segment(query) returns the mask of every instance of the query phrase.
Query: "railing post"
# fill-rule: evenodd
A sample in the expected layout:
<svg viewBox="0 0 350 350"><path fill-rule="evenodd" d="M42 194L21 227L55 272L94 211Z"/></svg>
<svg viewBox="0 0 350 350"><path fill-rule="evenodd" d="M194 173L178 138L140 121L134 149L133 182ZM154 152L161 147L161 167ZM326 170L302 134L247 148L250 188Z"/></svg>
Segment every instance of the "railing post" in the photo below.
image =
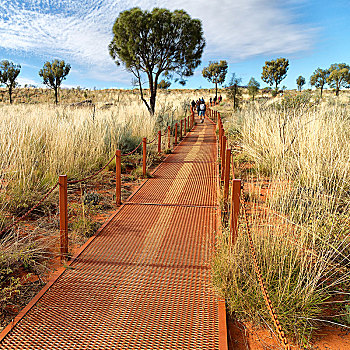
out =
<svg viewBox="0 0 350 350"><path fill-rule="evenodd" d="M232 243L232 245L234 245L237 239L238 227L238 221L240 206L241 184L241 180L239 179L233 179L232 184L231 204L230 217L230 228Z"/></svg>
<svg viewBox="0 0 350 350"><path fill-rule="evenodd" d="M116 150L116 155L115 153L116 161L116 204L119 205L121 204L121 152L120 150Z"/></svg>
<svg viewBox="0 0 350 350"><path fill-rule="evenodd" d="M184 121L184 136L186 136L187 132L187 120L185 116Z"/></svg>
<svg viewBox="0 0 350 350"><path fill-rule="evenodd" d="M175 123L175 146L177 146L177 142L178 132L178 123Z"/></svg>
<svg viewBox="0 0 350 350"><path fill-rule="evenodd" d="M226 144L226 137L227 136L223 135L222 140L221 161L221 181L225 180L224 179L225 173L225 162Z"/></svg>
<svg viewBox="0 0 350 350"><path fill-rule="evenodd" d="M227 148L229 149L226 149L225 162L225 166L224 185L224 192L223 194L224 204L226 208L228 197L229 189L230 171L231 152L231 149Z"/></svg>
<svg viewBox="0 0 350 350"><path fill-rule="evenodd" d="M221 157L223 145L223 137L225 133L224 129L220 120L219 125L219 139L220 153L220 157Z"/></svg>
<svg viewBox="0 0 350 350"><path fill-rule="evenodd" d="M158 152L160 155L161 151L161 138L162 134L161 136L161 131L158 131Z"/></svg>
<svg viewBox="0 0 350 350"><path fill-rule="evenodd" d="M180 127L180 140L182 140L183 136L183 120L181 120Z"/></svg>
<svg viewBox="0 0 350 350"><path fill-rule="evenodd" d="M143 141L143 176L145 179L146 175L146 154L147 156L146 149L147 140L144 136Z"/></svg>
<svg viewBox="0 0 350 350"><path fill-rule="evenodd" d="M191 130L190 123L190 119L188 118L190 118L188 115L187 119L188 129Z"/></svg>
<svg viewBox="0 0 350 350"><path fill-rule="evenodd" d="M171 141L170 143L171 134L170 136L171 133L170 126L168 126L168 147L169 151L171 147Z"/></svg>
<svg viewBox="0 0 350 350"><path fill-rule="evenodd" d="M67 175L59 175L59 206L60 228L60 253L61 261L67 259L68 249L68 216L67 193Z"/></svg>

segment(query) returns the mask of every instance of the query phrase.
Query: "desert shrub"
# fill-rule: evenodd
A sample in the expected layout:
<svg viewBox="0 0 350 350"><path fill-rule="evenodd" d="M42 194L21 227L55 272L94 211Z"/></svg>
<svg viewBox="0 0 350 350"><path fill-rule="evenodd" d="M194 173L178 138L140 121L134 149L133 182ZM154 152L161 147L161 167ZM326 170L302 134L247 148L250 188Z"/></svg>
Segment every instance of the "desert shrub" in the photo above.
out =
<svg viewBox="0 0 350 350"><path fill-rule="evenodd" d="M131 134L130 130L126 130L120 135L119 144L119 150L120 148L122 154L130 152L134 150L139 144L142 140L142 138ZM142 153L142 149L141 145L137 151L135 151L139 154Z"/></svg>

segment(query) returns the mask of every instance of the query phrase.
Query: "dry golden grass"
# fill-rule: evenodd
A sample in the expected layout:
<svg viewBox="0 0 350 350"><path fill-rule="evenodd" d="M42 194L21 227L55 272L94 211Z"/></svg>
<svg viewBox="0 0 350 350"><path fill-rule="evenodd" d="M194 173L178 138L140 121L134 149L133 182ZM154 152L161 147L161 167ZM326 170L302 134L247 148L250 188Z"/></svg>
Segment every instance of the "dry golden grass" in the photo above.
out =
<svg viewBox="0 0 350 350"><path fill-rule="evenodd" d="M236 155L237 169L245 183L245 194L251 208L249 218L255 247L258 253L259 263L271 297L285 331L301 345L307 345L314 329L323 323L350 326L350 239L350 143L350 106L332 96L325 96L323 102L317 100L316 95L300 94L288 94L269 103L263 101L246 104L241 111L226 116L225 127L232 143L239 143L243 150L242 154ZM232 249L227 240L223 240L213 265L214 279L217 287L226 297L231 311L243 319L248 318L258 323L274 328L263 299L253 267L245 226L241 224L237 245ZM259 193L263 193L267 179L269 189L266 201L262 201Z"/></svg>
<svg viewBox="0 0 350 350"><path fill-rule="evenodd" d="M155 116L150 116L143 103L134 91L88 91L95 106L89 106L75 107L63 102L57 106L48 103L28 104L0 104L0 178L2 186L2 195L3 203L8 203L8 196L15 199L16 203L36 196L57 181L58 174L67 174L70 178L83 176L100 167L112 156L117 148L121 146L132 149L144 136L150 139L154 137L159 128L164 129L167 125L171 125L188 114L191 95L183 91L175 92L160 92L157 102L157 111ZM76 91L67 90L62 92L62 101L67 100L63 97L76 93ZM41 95L42 100L47 98L51 93L45 90ZM80 92L70 102L77 102L84 92ZM27 91L21 91L25 95Z"/></svg>

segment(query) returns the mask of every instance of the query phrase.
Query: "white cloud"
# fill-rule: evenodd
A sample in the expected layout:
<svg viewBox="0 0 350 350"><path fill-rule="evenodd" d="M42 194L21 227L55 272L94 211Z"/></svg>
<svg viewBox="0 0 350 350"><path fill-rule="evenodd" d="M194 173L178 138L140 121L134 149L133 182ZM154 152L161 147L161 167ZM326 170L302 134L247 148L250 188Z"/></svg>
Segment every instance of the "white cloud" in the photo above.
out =
<svg viewBox="0 0 350 350"><path fill-rule="evenodd" d="M191 16L202 19L207 43L204 59L226 58L231 62L262 54L288 54L310 49L313 33L311 29L300 28L293 20L292 14L286 9L279 7L277 2L269 0L171 0L139 0L132 0L127 2L120 0L16 0L0 0L0 48L19 51L42 57L44 60L58 57L82 68L78 74L105 81L130 81L131 76L113 63L108 52L108 45L112 37L112 26L120 11L137 6L150 9L156 6L166 7L171 9L184 8Z"/></svg>
<svg viewBox="0 0 350 350"><path fill-rule="evenodd" d="M31 85L40 86L41 84L41 82L36 81L30 78L26 78L26 77L19 76L17 80L17 81L23 88L26 85Z"/></svg>
<svg viewBox="0 0 350 350"><path fill-rule="evenodd" d="M295 0L283 1L284 9L277 1L265 0L218 0L208 1L204 4L202 0L173 0L170 8L185 8L193 17L202 19L207 44L205 56L209 59L225 57L233 62L258 55L289 54L310 49L315 30L294 22L295 16L286 5L295 3ZM297 1L300 6L300 0Z"/></svg>

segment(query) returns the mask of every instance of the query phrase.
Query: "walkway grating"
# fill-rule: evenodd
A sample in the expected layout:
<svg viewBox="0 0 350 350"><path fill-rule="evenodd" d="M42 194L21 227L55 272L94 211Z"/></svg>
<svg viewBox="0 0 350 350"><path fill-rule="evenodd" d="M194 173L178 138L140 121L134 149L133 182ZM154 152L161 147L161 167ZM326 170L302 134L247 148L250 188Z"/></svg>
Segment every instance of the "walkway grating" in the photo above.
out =
<svg viewBox="0 0 350 350"><path fill-rule="evenodd" d="M36 297L32 306L12 329L7 328L2 335L1 349L211 349L225 349L226 340L222 341L224 334L220 325L223 316L219 314L220 305L210 285L210 259L214 250L218 213L215 126L207 121L197 126L155 172L154 177L145 182L131 198L73 261L69 266L40 297Z"/></svg>

